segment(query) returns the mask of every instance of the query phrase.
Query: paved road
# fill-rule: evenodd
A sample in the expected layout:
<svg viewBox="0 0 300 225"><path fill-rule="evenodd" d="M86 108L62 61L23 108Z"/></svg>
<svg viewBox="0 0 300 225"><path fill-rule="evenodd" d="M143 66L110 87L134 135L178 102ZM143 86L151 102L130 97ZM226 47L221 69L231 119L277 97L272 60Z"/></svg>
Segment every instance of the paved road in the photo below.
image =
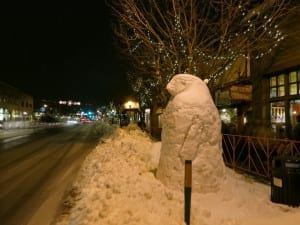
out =
<svg viewBox="0 0 300 225"><path fill-rule="evenodd" d="M87 125L78 125L70 127L63 127L44 130L29 136L24 136L8 142L3 141L0 145L0 225L49 225L58 214L63 198L69 189L85 157L97 144L100 137L94 133L94 123Z"/></svg>

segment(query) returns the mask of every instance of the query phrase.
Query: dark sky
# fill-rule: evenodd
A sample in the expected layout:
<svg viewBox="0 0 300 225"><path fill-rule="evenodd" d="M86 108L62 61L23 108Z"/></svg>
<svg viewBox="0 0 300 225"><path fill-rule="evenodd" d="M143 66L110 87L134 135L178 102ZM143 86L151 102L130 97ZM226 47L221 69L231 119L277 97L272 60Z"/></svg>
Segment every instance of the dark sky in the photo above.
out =
<svg viewBox="0 0 300 225"><path fill-rule="evenodd" d="M0 80L18 88L36 98L51 99L67 99L86 101L90 103L105 104L112 100L117 101L130 93L125 73L127 73L121 60L118 56L118 50L113 47L113 36L110 24L109 12L103 0L96 3L88 3L88 1L74 2L51 5L51 1L43 1L39 4L31 5L25 0L22 6L16 3L6 6L1 5L0 18L1 31L0 44Z"/></svg>

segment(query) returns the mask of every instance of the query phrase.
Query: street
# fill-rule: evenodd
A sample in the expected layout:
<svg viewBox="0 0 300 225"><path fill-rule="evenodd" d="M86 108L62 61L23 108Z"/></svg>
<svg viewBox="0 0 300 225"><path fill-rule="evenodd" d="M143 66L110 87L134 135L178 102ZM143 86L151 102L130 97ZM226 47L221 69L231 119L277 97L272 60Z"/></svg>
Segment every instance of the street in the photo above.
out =
<svg viewBox="0 0 300 225"><path fill-rule="evenodd" d="M20 138L6 143L4 139L0 144L0 225L49 225L57 215L62 206L62 200L71 187L73 181L85 157L97 144L100 138L94 131L96 124L87 124L85 125L79 125L58 127L42 130L36 133L33 133L28 136L24 135Z"/></svg>

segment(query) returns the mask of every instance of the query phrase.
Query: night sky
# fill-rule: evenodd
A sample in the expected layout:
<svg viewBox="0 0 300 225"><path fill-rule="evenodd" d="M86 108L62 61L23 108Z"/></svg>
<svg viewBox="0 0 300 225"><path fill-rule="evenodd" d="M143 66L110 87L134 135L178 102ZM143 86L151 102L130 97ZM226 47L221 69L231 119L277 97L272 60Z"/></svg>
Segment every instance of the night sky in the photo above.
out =
<svg viewBox="0 0 300 225"><path fill-rule="evenodd" d="M60 99L85 101L91 103L106 104L112 101L122 101L130 92L126 77L126 67L118 55L118 51L113 45L113 34L111 30L109 11L102 0L95 3L83 2L79 3L71 2L68 6L66 3L54 4L48 1L40 1L43 3L31 5L26 0L22 4L17 3L1 7L0 18L1 27L0 48L0 80L20 89L38 99L56 100Z"/></svg>

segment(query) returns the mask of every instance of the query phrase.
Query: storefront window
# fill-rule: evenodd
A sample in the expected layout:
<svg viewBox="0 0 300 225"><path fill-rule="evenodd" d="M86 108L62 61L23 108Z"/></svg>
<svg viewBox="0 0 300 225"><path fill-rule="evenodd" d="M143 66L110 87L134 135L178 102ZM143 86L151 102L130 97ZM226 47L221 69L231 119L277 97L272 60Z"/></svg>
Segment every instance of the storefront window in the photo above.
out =
<svg viewBox="0 0 300 225"><path fill-rule="evenodd" d="M285 115L285 106L284 102L280 101L281 102L272 102L271 105L271 125L272 131L274 135L280 138L284 137L285 131L286 133L286 128L285 124L286 120Z"/></svg>
<svg viewBox="0 0 300 225"><path fill-rule="evenodd" d="M274 133L277 137L283 137L287 135L287 123L291 124L292 130L296 124L297 119L300 115L300 70L294 70L289 72L279 74L275 76L270 77L269 81L270 87L270 97L272 102L270 104L271 123L272 129ZM275 102L272 98L276 98L281 97L280 101ZM289 108L289 112L285 112L286 106L285 104L290 104L286 107ZM289 113L289 121L286 120L286 113Z"/></svg>
<svg viewBox="0 0 300 225"><path fill-rule="evenodd" d="M0 108L0 121L5 121L9 120L10 116L8 110L4 108Z"/></svg>
<svg viewBox="0 0 300 225"><path fill-rule="evenodd" d="M294 127L296 125L297 121L297 116L299 116L300 114L300 100L293 100L291 101L290 102L290 115L292 127Z"/></svg>
<svg viewBox="0 0 300 225"><path fill-rule="evenodd" d="M219 110L220 120L221 118L222 124L222 132L225 133L236 133L237 129L237 108L225 108L227 109L223 109Z"/></svg>
<svg viewBox="0 0 300 225"><path fill-rule="evenodd" d="M285 107L284 102L275 102L271 103L271 122L274 123L284 123L285 121Z"/></svg>
<svg viewBox="0 0 300 225"><path fill-rule="evenodd" d="M4 112L3 108L0 108L0 121L3 121L4 119Z"/></svg>

